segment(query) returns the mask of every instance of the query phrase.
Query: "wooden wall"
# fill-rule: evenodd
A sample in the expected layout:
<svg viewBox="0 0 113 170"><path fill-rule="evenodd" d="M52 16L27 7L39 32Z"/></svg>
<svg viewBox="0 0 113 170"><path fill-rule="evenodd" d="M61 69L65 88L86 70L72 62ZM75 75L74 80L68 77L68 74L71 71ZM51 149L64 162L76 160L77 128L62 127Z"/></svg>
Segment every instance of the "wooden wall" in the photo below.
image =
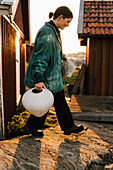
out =
<svg viewBox="0 0 113 170"><path fill-rule="evenodd" d="M113 96L113 39L108 37L100 38L96 38L92 37L94 38L90 38L89 45L89 64L86 73L85 84L85 88L86 92L84 92L88 95L94 95L109 96Z"/></svg>
<svg viewBox="0 0 113 170"><path fill-rule="evenodd" d="M25 57L26 59L25 54L25 44L22 43L22 38L20 41L20 94L23 95L25 91L25 86L24 82L25 74Z"/></svg>
<svg viewBox="0 0 113 170"><path fill-rule="evenodd" d="M15 53L16 53L15 40L15 36L16 32L15 31L5 19L6 18L2 17L2 71L3 91L4 110L4 122L6 126L8 121L9 122L11 119L11 118L16 111L16 77L16 67L15 62L16 58ZM7 129L5 126L5 133L7 136Z"/></svg>
<svg viewBox="0 0 113 170"><path fill-rule="evenodd" d="M24 79L25 75L25 45L23 44L23 40L20 36L19 43L20 44L17 44L16 43L16 32L15 30L7 20L3 17L1 17L2 35L2 55L1 53L2 59L2 82L3 88L2 86L3 96L3 104L4 116L3 114L4 119L2 120L4 125L3 128L5 138L7 138L7 123L12 120L11 119L14 114L16 114L16 106L17 108L16 99L16 95L18 90L20 95L23 95L25 91ZM19 56L19 61L16 60L17 51ZM20 62L19 67L19 68L15 66L17 66L17 62L18 62ZM17 87L17 80L19 78L20 80L18 85ZM17 48L15 47L18 45L18 50L16 51ZM16 75L17 71L18 73L18 77ZM16 88L18 87L18 89Z"/></svg>
<svg viewBox="0 0 113 170"><path fill-rule="evenodd" d="M29 20L30 16L29 14L29 10L30 6L29 8L30 3L29 0L19 0L19 3L15 14L14 21L19 28L21 30L25 37L24 36L25 41L30 41L30 27L29 23L30 25Z"/></svg>
<svg viewBox="0 0 113 170"><path fill-rule="evenodd" d="M29 63L31 55L32 55L33 47L33 45L27 44L26 45L26 62Z"/></svg>
<svg viewBox="0 0 113 170"><path fill-rule="evenodd" d="M18 8L17 9L15 14L14 21L22 32L24 33L23 19L22 12L22 5L21 1L23 0L19 0Z"/></svg>

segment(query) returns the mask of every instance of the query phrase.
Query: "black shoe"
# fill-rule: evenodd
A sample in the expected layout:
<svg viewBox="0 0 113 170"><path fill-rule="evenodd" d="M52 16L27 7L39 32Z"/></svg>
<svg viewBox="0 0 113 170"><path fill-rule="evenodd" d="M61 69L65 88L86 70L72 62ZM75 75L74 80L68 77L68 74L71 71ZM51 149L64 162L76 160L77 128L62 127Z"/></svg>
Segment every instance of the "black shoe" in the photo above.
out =
<svg viewBox="0 0 113 170"><path fill-rule="evenodd" d="M84 130L84 127L81 125L74 125L73 127L66 130L64 132L65 135L70 135L72 133L78 133Z"/></svg>
<svg viewBox="0 0 113 170"><path fill-rule="evenodd" d="M38 131L34 131L32 134L32 136L39 137L43 137L44 135L43 131L41 130L36 130Z"/></svg>
<svg viewBox="0 0 113 170"><path fill-rule="evenodd" d="M22 134L26 134L27 135L32 134L34 136L38 136L39 137L44 135L42 130L32 129L26 126L23 128Z"/></svg>

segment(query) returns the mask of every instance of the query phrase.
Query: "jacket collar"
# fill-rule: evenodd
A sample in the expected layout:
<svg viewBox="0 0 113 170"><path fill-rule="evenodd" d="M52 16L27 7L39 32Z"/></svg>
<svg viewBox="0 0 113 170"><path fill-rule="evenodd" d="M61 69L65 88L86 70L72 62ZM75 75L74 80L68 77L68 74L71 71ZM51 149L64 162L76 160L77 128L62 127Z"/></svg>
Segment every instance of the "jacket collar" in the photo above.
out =
<svg viewBox="0 0 113 170"><path fill-rule="evenodd" d="M59 42L60 44L61 42L60 37L56 29L53 25L48 22L46 22L45 25L53 29L56 36ZM59 30L59 32L60 32L60 31Z"/></svg>
<svg viewBox="0 0 113 170"><path fill-rule="evenodd" d="M50 24L54 27L57 32L60 38L60 31L53 21L54 20L50 20L49 23Z"/></svg>

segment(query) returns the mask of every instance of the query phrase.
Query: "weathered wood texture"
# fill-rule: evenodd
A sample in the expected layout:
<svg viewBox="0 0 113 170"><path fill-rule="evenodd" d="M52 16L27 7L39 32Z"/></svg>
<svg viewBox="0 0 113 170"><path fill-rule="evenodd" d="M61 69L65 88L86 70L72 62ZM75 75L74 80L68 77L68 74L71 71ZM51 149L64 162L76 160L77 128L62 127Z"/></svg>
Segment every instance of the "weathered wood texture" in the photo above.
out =
<svg viewBox="0 0 113 170"><path fill-rule="evenodd" d="M3 131L2 126L2 102L1 89L1 85L2 87L1 82L1 69L2 71L1 64L1 53L2 43L1 30L1 15L0 18L0 138L1 140L3 135L2 134L2 129Z"/></svg>
<svg viewBox="0 0 113 170"><path fill-rule="evenodd" d="M78 76L73 88L71 94L76 94L78 90L78 88L79 88L83 78L84 78L85 71L87 66L84 64L83 64Z"/></svg>
<svg viewBox="0 0 113 170"><path fill-rule="evenodd" d="M15 55L16 51L15 44L15 31L6 20L2 16L2 68L3 86L3 92L4 110L4 122L7 127L7 123L11 120L11 118L16 111L16 74ZM5 128L6 136L7 134L7 128Z"/></svg>
<svg viewBox="0 0 113 170"><path fill-rule="evenodd" d="M113 39L111 38L100 38L92 37L91 39L90 37L89 52L89 63L86 74L85 87L87 96L88 95L96 95L109 96L113 96L113 46L112 48L113 43Z"/></svg>
<svg viewBox="0 0 113 170"><path fill-rule="evenodd" d="M25 36L25 40L28 41L30 41L30 24L29 20L30 16L29 11L30 10L29 7L30 9L29 4L30 3L29 0L21 0L22 14L23 18L24 32L23 32Z"/></svg>
<svg viewBox="0 0 113 170"><path fill-rule="evenodd" d="M21 0L20 0L15 14L14 21L23 33L24 33L23 19L22 14L22 5Z"/></svg>
<svg viewBox="0 0 113 170"><path fill-rule="evenodd" d="M94 122L104 122L113 123L113 96L95 96L89 95L91 96L83 95L72 95L71 97L71 101L69 105L74 119L77 120L89 121Z"/></svg>
<svg viewBox="0 0 113 170"><path fill-rule="evenodd" d="M22 44L22 38L20 41L20 81L21 79L20 84L20 94L23 95L25 91L24 76L25 78L25 46L26 45Z"/></svg>
<svg viewBox="0 0 113 170"><path fill-rule="evenodd" d="M20 0L15 14L14 21L18 26L19 28L23 33L25 37L25 40L28 41L30 40L30 29L29 16L30 18L29 11L29 1L27 0Z"/></svg>
<svg viewBox="0 0 113 170"><path fill-rule="evenodd" d="M0 138L1 140L3 135L2 132L2 104L1 91L1 70L0 72ZM0 66L1 68L1 64Z"/></svg>
<svg viewBox="0 0 113 170"><path fill-rule="evenodd" d="M33 50L33 45L27 44L26 45L26 61L28 64Z"/></svg>

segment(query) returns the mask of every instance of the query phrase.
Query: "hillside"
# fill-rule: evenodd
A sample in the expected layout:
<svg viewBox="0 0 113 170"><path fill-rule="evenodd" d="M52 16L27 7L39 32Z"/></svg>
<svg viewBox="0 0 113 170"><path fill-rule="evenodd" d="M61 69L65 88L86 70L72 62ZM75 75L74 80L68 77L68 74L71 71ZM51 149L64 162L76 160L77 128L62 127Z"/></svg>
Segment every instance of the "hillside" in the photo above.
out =
<svg viewBox="0 0 113 170"><path fill-rule="evenodd" d="M87 55L83 52L80 52L78 53L66 54L66 57L73 62L76 66L81 66L84 62L85 64L85 55Z"/></svg>

